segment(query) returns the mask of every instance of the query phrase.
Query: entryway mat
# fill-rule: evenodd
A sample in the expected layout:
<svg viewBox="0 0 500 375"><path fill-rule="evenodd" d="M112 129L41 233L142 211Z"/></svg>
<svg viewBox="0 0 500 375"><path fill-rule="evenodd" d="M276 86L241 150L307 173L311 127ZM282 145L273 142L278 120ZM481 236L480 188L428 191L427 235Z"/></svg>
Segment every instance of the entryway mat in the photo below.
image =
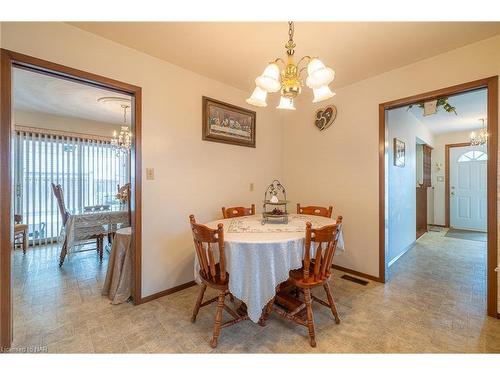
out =
<svg viewBox="0 0 500 375"><path fill-rule="evenodd" d="M487 233L483 232L464 230L460 229L450 228L447 232L445 236L454 238L483 242L487 242Z"/></svg>

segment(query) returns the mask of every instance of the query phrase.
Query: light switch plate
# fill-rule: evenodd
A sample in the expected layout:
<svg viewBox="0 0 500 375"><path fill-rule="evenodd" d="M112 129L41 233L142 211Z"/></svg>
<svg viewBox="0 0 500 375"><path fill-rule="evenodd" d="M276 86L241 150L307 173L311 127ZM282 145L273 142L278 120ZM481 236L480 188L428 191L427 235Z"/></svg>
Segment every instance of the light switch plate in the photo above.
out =
<svg viewBox="0 0 500 375"><path fill-rule="evenodd" d="M154 168L146 168L146 179L149 180L153 180L155 179L154 172Z"/></svg>
<svg viewBox="0 0 500 375"><path fill-rule="evenodd" d="M252 183L254 182L250 183L250 187L249 185L250 191L254 191L254 183Z"/></svg>

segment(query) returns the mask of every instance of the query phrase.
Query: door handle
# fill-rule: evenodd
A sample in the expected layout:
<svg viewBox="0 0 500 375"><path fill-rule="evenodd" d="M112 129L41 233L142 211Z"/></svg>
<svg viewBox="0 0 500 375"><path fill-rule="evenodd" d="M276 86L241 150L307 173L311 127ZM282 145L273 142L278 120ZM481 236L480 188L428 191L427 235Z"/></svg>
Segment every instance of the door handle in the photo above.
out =
<svg viewBox="0 0 500 375"><path fill-rule="evenodd" d="M455 193L453 192L451 192L450 195L455 195Z"/></svg>

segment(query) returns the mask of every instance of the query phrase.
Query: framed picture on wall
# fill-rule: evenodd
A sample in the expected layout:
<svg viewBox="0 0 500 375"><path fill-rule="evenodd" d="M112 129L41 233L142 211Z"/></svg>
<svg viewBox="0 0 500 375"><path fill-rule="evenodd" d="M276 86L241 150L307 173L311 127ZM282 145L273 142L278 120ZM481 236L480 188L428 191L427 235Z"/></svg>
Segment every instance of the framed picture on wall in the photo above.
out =
<svg viewBox="0 0 500 375"><path fill-rule="evenodd" d="M401 141L400 139L394 138L393 143L393 155L394 161L393 159L394 166L399 167L404 167L405 165L405 142Z"/></svg>
<svg viewBox="0 0 500 375"><path fill-rule="evenodd" d="M256 112L252 111L213 99L206 97L202 97L203 116L202 131L202 140L217 142L250 147L256 147Z"/></svg>

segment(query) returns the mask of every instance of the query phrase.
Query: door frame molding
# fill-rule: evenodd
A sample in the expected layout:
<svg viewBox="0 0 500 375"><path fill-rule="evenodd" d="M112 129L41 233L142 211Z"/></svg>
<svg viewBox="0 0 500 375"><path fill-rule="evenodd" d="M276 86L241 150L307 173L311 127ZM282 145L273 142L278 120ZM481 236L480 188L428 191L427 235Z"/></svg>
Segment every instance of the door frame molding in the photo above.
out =
<svg viewBox="0 0 500 375"><path fill-rule="evenodd" d="M487 275L487 315L498 318L497 305L497 291L498 287L497 274L494 270L497 266L497 240L498 236L497 219L497 187L498 147L498 76L490 77L432 91L379 104L379 278L385 282L387 269L385 251L386 241L385 237L386 215L386 189L385 182L386 178L385 161L387 149L386 144L386 111L424 101L435 100L440 97L458 94L485 88L488 90L487 105L487 113L488 117L487 130L489 135L488 144L488 183L488 224Z"/></svg>
<svg viewBox="0 0 500 375"><path fill-rule="evenodd" d="M450 176L449 178L450 172L450 149L457 147L465 147L470 146L470 143L457 143L453 144L446 144L445 147L445 227L449 228L450 226Z"/></svg>
<svg viewBox="0 0 500 375"><path fill-rule="evenodd" d="M141 87L122 82L91 73L4 49L0 49L0 196L0 350L11 347L12 339L12 310L11 259L13 227L13 214L11 210L12 184L12 157L11 152L12 120L12 71L13 67L21 68L56 77L132 96L134 110L132 116L131 126L133 134L133 143L131 153L131 185L133 193L131 197L131 224L133 229L132 244L135 249L133 299L135 304L141 303L142 217L141 209L142 163L142 91Z"/></svg>

